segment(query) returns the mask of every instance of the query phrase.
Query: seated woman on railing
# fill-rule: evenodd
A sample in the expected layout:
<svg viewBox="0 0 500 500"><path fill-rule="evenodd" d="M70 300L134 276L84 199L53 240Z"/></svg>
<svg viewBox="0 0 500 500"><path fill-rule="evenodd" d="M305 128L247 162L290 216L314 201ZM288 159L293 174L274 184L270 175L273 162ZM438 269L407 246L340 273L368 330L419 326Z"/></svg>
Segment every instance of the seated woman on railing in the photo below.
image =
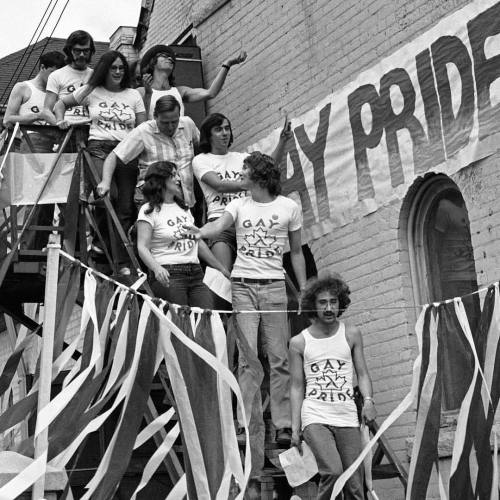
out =
<svg viewBox="0 0 500 500"><path fill-rule="evenodd" d="M64 112L67 107L84 104L88 108L91 121L87 149L91 156L99 176L102 176L102 166L107 156L126 135L136 126L146 119L144 104L137 90L131 88L131 77L128 64L123 54L117 51L108 51L100 59L88 83L57 103L54 110L58 126L62 129L68 128L70 124L64 120ZM111 200L124 231L127 232L133 224L137 213L133 198L138 170L137 165L123 164L118 160L111 188ZM109 237L106 228L106 215L104 209L96 210L96 223L108 247ZM118 253L118 265L121 274L131 274L127 266L128 257L124 247L119 244ZM102 253L102 249L96 241L92 248L96 254ZM87 183L86 195L90 194L90 187Z"/></svg>
<svg viewBox="0 0 500 500"><path fill-rule="evenodd" d="M182 190L175 164L167 161L152 163L146 173L143 193L147 203L140 208L137 225L137 244L139 255L144 263L152 272L151 287L156 296L175 304L192 306L208 309L213 308L212 295L208 288L203 282L204 276L198 256L210 266L218 270L229 278L229 272L215 257L203 241L197 241L187 236L182 225L195 223L192 214L182 200Z"/></svg>

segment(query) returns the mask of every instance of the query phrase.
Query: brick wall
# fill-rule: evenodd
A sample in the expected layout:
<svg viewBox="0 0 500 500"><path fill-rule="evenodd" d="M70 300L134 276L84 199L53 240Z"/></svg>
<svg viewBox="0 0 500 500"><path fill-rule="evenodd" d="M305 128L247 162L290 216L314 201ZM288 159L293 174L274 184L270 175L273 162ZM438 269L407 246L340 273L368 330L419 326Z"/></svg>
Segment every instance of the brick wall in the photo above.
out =
<svg viewBox="0 0 500 500"><path fill-rule="evenodd" d="M298 116L313 108L321 99L354 79L357 75L434 25L442 18L468 3L464 0L410 0L343 2L323 0L291 0L286 2L231 0L196 27L197 42L201 49L206 82L212 81L225 58L245 48L249 56L243 65L231 69L224 88L218 97L208 103L208 112L220 111L228 115L232 122L235 135L233 150L243 150L280 126L285 109L292 116ZM419 312L414 303L405 228L410 199L395 202L334 231L310 244L318 269L339 271L350 284L352 303L346 317L358 325L363 333L367 361L373 381L380 421L391 412L409 391L413 361L416 355L415 320ZM500 208L496 202L499 185L497 164L499 159L496 154L451 176L462 192L468 210L479 284L484 285L499 278L500 256L495 250L500 231ZM391 445L403 461L408 462L406 439L414 434L415 414L413 410L403 415L387 432ZM179 8L169 17L168 26L177 25L176 31L163 38L154 38L156 43L173 39L187 26L185 2L156 3L153 18L166 20L168 10L176 4ZM403 499L402 488L396 479L376 484L380 498ZM154 27L150 37L158 37L158 30ZM435 487L428 495L438 497Z"/></svg>
<svg viewBox="0 0 500 500"><path fill-rule="evenodd" d="M157 44L170 44L190 25L189 15L191 11L193 2L186 0L179 0L175 2L168 0L155 1L152 17L151 16L146 39L146 43L141 52L144 53L147 48Z"/></svg>

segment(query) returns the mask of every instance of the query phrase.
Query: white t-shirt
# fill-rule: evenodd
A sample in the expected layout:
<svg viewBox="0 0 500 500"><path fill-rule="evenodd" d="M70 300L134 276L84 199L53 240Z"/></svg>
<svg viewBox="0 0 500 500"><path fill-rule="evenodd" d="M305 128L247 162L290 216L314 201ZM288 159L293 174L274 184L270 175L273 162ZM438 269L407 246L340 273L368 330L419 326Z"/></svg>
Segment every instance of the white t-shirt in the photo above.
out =
<svg viewBox="0 0 500 500"><path fill-rule="evenodd" d="M134 89L125 89L115 92L109 91L103 87L96 87L87 97L83 98L86 88L81 87L72 93L76 101L88 108L88 113L92 121L89 132L89 139L100 140L120 141L124 139L129 132L135 127L136 113L145 112L144 103L138 91Z"/></svg>
<svg viewBox="0 0 500 500"><path fill-rule="evenodd" d="M93 72L93 69L87 68L84 70L78 70L73 68L69 65L67 65L51 73L48 78L46 90L55 93L59 99L74 92L78 88L86 84ZM77 121L83 117L88 117L84 110L83 106L75 106L75 107L67 109L65 113L65 119L69 121Z"/></svg>
<svg viewBox="0 0 500 500"><path fill-rule="evenodd" d="M292 199L279 195L275 200L265 203L256 202L250 196L233 200L226 206L226 211L231 214L235 222L237 242L237 256L231 276L259 279L282 279L284 275L282 260L283 251L288 237L288 233L300 229L302 225L299 206Z"/></svg>
<svg viewBox="0 0 500 500"><path fill-rule="evenodd" d="M224 155L217 155L210 153L205 153L195 156L192 163L193 171L201 186L207 205L207 216L209 219L214 218L219 218L223 213L228 203L234 199L243 197L247 195L246 191L242 191L233 193L220 193L201 180L203 176L210 172L216 173L221 180L232 181L236 181L240 179L244 159L248 156L248 153L229 152Z"/></svg>
<svg viewBox="0 0 500 500"><path fill-rule="evenodd" d="M194 219L189 210L184 210L175 203L164 203L159 211L154 209L150 214L145 214L146 209L149 209L149 203L144 204L139 210L138 221L145 221L151 225L153 230L150 247L151 254L160 265L173 264L199 263L198 254L198 242L185 236L185 231L182 226L184 224L194 224Z"/></svg>
<svg viewBox="0 0 500 500"><path fill-rule="evenodd" d="M174 86L167 90L158 90L152 89L148 119L154 119L154 110L156 103L161 97L169 95L173 96L179 102L180 108L180 116L184 116L185 114L184 106L183 102L182 97L178 89Z"/></svg>

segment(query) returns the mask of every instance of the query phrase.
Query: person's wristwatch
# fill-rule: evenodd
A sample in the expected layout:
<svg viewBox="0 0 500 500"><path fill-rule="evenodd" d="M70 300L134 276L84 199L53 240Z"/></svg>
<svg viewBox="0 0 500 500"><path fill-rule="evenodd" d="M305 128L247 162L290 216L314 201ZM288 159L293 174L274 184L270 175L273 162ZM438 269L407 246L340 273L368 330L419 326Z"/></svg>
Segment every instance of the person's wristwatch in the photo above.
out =
<svg viewBox="0 0 500 500"><path fill-rule="evenodd" d="M369 396L365 396L367 397L364 397L364 402L365 404L368 400L369 401L373 404L375 404L375 402L373 398L374 397Z"/></svg>

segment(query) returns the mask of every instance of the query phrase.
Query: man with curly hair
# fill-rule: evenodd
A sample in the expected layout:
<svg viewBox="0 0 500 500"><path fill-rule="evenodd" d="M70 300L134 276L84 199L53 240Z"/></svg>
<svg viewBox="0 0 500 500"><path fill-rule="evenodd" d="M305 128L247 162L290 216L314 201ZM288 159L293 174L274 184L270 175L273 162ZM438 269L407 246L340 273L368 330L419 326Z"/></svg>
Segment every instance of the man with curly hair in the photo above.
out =
<svg viewBox="0 0 500 500"><path fill-rule="evenodd" d="M250 192L250 196L233 199L220 217L199 229L189 227L196 238L213 238L233 224L236 229L237 257L231 274L233 307L235 311L245 311L237 315L238 324L253 352L257 355L259 330L262 336L262 344L268 357L270 368L270 396L272 421L276 430L276 441L279 445L288 446L291 438L289 387L290 383L287 346L289 335L287 316L287 298L283 265L284 244L289 243L292 266L301 290L306 282L305 264L301 244L301 214L298 205L291 199L280 195L280 168L270 156L254 151L244 159L241 176L243 188ZM248 362L240 352L238 374L247 416L251 414L253 399L248 399L252 392L247 389L253 385L253 375Z"/></svg>
<svg viewBox="0 0 500 500"><path fill-rule="evenodd" d="M301 301L302 310L310 317L312 325L290 340L290 352L292 431L292 445L301 449L302 436L311 449L317 461L320 477L317 500L330 500L334 484L340 474L352 464L361 451L360 425L355 402L352 379L355 370L359 387L364 400L361 416L362 424L373 420L376 416L371 382L364 356L361 332L356 326L338 320L350 303L348 286L340 276L334 275L311 281L304 291ZM344 489L345 500L364 500L363 472L359 468L348 481Z"/></svg>

